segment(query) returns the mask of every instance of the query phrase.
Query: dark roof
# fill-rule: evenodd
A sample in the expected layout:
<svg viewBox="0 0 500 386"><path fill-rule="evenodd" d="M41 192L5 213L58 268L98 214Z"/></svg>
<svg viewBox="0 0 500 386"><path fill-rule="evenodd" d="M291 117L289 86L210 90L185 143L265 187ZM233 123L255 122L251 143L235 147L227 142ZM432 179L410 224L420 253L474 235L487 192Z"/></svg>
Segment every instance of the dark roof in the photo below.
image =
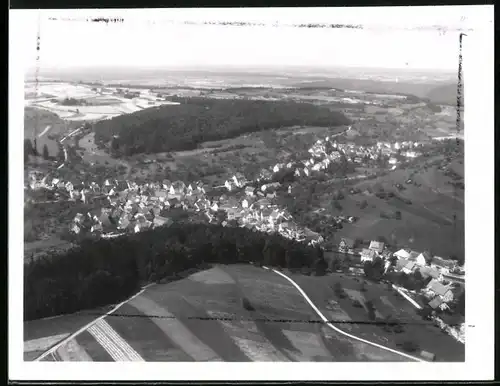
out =
<svg viewBox="0 0 500 386"><path fill-rule="evenodd" d="M442 301L437 295L436 297L429 302L429 306L434 309L438 308L443 302Z"/></svg>
<svg viewBox="0 0 500 386"><path fill-rule="evenodd" d="M396 263L396 267L399 269L403 269L408 263L409 261L407 259L401 258L402 259L398 259Z"/></svg>
<svg viewBox="0 0 500 386"><path fill-rule="evenodd" d="M427 288L428 288L434 292L438 295L443 296L449 291L449 288L448 288L442 284L437 281L433 279L429 283Z"/></svg>
<svg viewBox="0 0 500 386"><path fill-rule="evenodd" d="M344 238L344 237L340 240L343 241L345 243L348 248L352 248L354 245L354 240L353 240L349 238Z"/></svg>
<svg viewBox="0 0 500 386"><path fill-rule="evenodd" d="M411 251L410 254L410 259L416 259L420 254L420 253L415 251Z"/></svg>

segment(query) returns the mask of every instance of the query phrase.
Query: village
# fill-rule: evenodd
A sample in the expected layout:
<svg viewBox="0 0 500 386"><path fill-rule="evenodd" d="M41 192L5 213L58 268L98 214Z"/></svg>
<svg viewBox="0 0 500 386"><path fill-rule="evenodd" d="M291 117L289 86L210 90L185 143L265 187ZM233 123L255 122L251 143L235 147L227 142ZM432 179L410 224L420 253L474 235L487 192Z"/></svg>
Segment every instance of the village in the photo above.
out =
<svg viewBox="0 0 500 386"><path fill-rule="evenodd" d="M389 168L393 171L402 160L418 156L423 145L411 142L393 143L380 142L373 146L357 146L352 143L338 143L332 136L317 140L309 150L310 159L276 164L268 169L262 169L255 180L249 180L241 173L236 173L221 186L207 187L200 181L193 183L166 180L139 185L134 182L123 180L108 180L101 186L94 182L89 185L62 181L58 178L32 173L26 189L50 191L53 197L66 200L97 203L100 208L87 213L77 213L69 229L76 235L110 238L172 224L179 213L199 215L203 221L224 226L246 227L259 232L274 233L324 249L323 236L296 223L288 211L279 207L276 199L278 194L292 195L292 185L285 182L278 182L275 177L280 173L293 173L295 178L313 177L315 173L328 171L330 165L342 163L342 158L354 163L368 163L383 157L388 158ZM408 249L391 250L384 242L367 240L365 247L346 237L342 237L335 250L325 252L325 257L332 253L350 257L348 270L353 274L364 276L364 266L368 262L382 261L384 277L390 278L394 275L420 276L425 284L417 290L404 288L400 283L393 285L418 308L429 308L433 310L433 317L437 318L436 312L449 312L449 304L455 301L463 290L465 267L459 267L456 262L431 255L425 251L419 252ZM331 218L335 224L356 222L357 218L345 214ZM451 334L459 335L453 328Z"/></svg>

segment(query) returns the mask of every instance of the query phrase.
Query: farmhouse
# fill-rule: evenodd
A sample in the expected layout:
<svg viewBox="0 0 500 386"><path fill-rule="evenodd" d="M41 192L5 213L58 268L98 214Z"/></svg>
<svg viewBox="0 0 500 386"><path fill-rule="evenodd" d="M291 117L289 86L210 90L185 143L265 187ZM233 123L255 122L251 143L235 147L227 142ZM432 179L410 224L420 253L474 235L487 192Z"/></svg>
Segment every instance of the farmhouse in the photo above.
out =
<svg viewBox="0 0 500 386"><path fill-rule="evenodd" d="M352 251L352 250L354 247L354 242L352 239L346 238L342 238L339 244L338 250L342 253L346 253Z"/></svg>
<svg viewBox="0 0 500 386"><path fill-rule="evenodd" d="M410 254L409 259L415 261L416 261L417 257L421 254L418 252L414 251L410 251Z"/></svg>
<svg viewBox="0 0 500 386"><path fill-rule="evenodd" d="M413 271L416 265L414 261L408 261L408 262L402 269L403 272L407 274L411 274Z"/></svg>
<svg viewBox="0 0 500 386"><path fill-rule="evenodd" d="M438 296L436 296L429 302L429 306L434 309L436 309L440 307L443 302L443 300Z"/></svg>
<svg viewBox="0 0 500 386"><path fill-rule="evenodd" d="M432 256L427 252L422 252L417 256L416 261L417 264L423 266L427 265L431 262L432 258Z"/></svg>
<svg viewBox="0 0 500 386"><path fill-rule="evenodd" d="M399 259L409 259L410 257L410 253L403 249L400 249L400 250L394 253L393 256L397 257Z"/></svg>
<svg viewBox="0 0 500 386"><path fill-rule="evenodd" d="M251 186L247 186L245 189L245 194L248 196L253 196L255 191L255 188Z"/></svg>
<svg viewBox="0 0 500 386"><path fill-rule="evenodd" d="M434 268L426 266L422 266L421 268L420 266L420 272L422 275L424 279L428 279L429 277L436 280L441 281L443 280L443 275L438 271Z"/></svg>
<svg viewBox="0 0 500 386"><path fill-rule="evenodd" d="M382 253L382 252L384 249L384 245L386 245L382 242L376 241L371 241L370 244L369 249L377 253L378 254Z"/></svg>
<svg viewBox="0 0 500 386"><path fill-rule="evenodd" d="M431 280L427 286L428 287L426 287L428 291L433 293L440 297L444 302L448 302L453 300L453 293L449 287L445 286L437 281L438 280Z"/></svg>
<svg viewBox="0 0 500 386"><path fill-rule="evenodd" d="M374 250L368 249L364 248L366 249L363 249L360 255L361 255L361 262L369 261L373 261L374 258L376 254Z"/></svg>

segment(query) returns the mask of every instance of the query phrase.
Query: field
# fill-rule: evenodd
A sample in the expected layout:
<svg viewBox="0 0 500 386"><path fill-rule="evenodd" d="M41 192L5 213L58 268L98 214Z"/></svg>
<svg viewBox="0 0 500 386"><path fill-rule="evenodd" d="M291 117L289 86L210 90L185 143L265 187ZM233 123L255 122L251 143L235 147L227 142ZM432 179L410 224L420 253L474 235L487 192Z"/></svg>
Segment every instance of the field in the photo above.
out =
<svg viewBox="0 0 500 386"><path fill-rule="evenodd" d="M345 222L342 229L338 231L339 237L360 238L366 240L373 240L381 236L386 238L389 243L405 246L418 250L430 250L436 255L446 257L454 254L460 256L464 254L464 218L463 191L457 188L456 199L450 191L451 186L445 183L451 180L434 167L430 167L426 170L396 170L375 179L361 181L353 185L362 191L357 194L345 194L345 198L339 201L341 210L332 206L331 190L343 186L339 184L331 184L317 199L313 205L312 211L318 208L328 208L320 215L325 216L343 214L360 218L357 222L350 224ZM387 192L394 191L402 198L412 200L410 205L396 198L380 199L375 194L381 187ZM393 218L395 211L401 212L401 220ZM401 184L405 189L401 191L396 190L395 184ZM414 179L417 185L404 183L410 178ZM385 213L391 218L382 218L381 213ZM366 207L361 208L360 204L366 200ZM346 185L345 192L352 186ZM371 193L366 190L371 188ZM454 225L454 215L456 220Z"/></svg>
<svg viewBox="0 0 500 386"><path fill-rule="evenodd" d="M430 321L424 321L416 312L415 308L395 291L387 288L386 284L373 283L360 278L335 273L324 277L314 277L299 275L291 275L292 279L296 281L326 316L330 315L332 320L341 321L335 324L342 329L349 328L349 332L355 335L398 350L397 343L410 340L418 344L420 350L424 350L436 354L436 361L465 361L465 346L457 342L451 337L443 332ZM402 326L402 332L397 332L383 329L383 325L377 324L368 317L366 301L371 301L374 306L376 318L394 317ZM335 283L340 283L347 296L340 299L334 292L332 288ZM327 303L333 299L336 303L333 312L327 308ZM353 306L353 300L359 301L362 307ZM361 289L364 284L364 291Z"/></svg>
<svg viewBox="0 0 500 386"><path fill-rule="evenodd" d="M103 320L115 331L146 361L376 361L398 361L406 359L389 352L345 337L333 330L324 328L317 316L295 288L287 281L276 274L256 267L240 265L215 267L167 284L155 284ZM70 350L73 360L84 358L96 361L112 360L107 352L97 344L90 331L85 331L56 351L59 358L68 358ZM50 328L44 320L25 323L25 337L57 336L66 331L61 320ZM73 331L83 324L83 315L93 314L96 318L100 312L90 312L64 318L70 319L65 325L73 325ZM29 331L42 329L44 334L34 334Z"/></svg>
<svg viewBox="0 0 500 386"><path fill-rule="evenodd" d="M98 91L89 85L58 82L52 83L48 82L44 82L39 85L39 90L40 97L34 99L34 85L30 83L25 85L26 104L41 109L51 112L63 119L70 121L93 121L111 118L115 116L132 113L147 108L158 106L165 104L176 104L176 103L159 100L147 90L142 90L141 95L131 99L123 97L117 94L112 90L104 92ZM61 101L66 98L71 98L85 101L86 105L79 105L69 106L61 104Z"/></svg>
<svg viewBox="0 0 500 386"><path fill-rule="evenodd" d="M111 157L106 151L100 149L99 150L94 141L95 134L93 132L86 135L79 140L79 146L84 149L82 153L82 157L85 162L89 163L100 164L104 164L112 166L121 165L128 165L125 161L119 160Z"/></svg>

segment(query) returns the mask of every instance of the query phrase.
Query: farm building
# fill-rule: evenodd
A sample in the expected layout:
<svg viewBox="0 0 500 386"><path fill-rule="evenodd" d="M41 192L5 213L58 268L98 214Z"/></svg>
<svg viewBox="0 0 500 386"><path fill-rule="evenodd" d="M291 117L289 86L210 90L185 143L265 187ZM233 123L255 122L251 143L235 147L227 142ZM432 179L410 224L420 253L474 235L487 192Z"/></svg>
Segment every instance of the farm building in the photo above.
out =
<svg viewBox="0 0 500 386"><path fill-rule="evenodd" d="M428 252L422 252L417 256L416 261L417 264L423 266L430 264L432 257Z"/></svg>
<svg viewBox="0 0 500 386"><path fill-rule="evenodd" d="M361 255L361 262L369 261L373 261L373 260L375 256L375 251L366 248L362 250Z"/></svg>
<svg viewBox="0 0 500 386"><path fill-rule="evenodd" d="M393 254L393 255L399 259L405 259L405 260L410 258L410 253L403 249L401 249Z"/></svg>
<svg viewBox="0 0 500 386"><path fill-rule="evenodd" d="M384 245L386 245L382 242L376 241L371 241L370 244L369 249L379 254L384 250Z"/></svg>
<svg viewBox="0 0 500 386"><path fill-rule="evenodd" d="M339 244L338 250L342 253L346 253L353 249L354 247L354 240L347 238L342 238Z"/></svg>
<svg viewBox="0 0 500 386"><path fill-rule="evenodd" d="M448 302L453 300L453 293L449 287L445 286L438 281L436 280L431 280L427 286L427 290L434 293L435 294L440 297L443 301Z"/></svg>

